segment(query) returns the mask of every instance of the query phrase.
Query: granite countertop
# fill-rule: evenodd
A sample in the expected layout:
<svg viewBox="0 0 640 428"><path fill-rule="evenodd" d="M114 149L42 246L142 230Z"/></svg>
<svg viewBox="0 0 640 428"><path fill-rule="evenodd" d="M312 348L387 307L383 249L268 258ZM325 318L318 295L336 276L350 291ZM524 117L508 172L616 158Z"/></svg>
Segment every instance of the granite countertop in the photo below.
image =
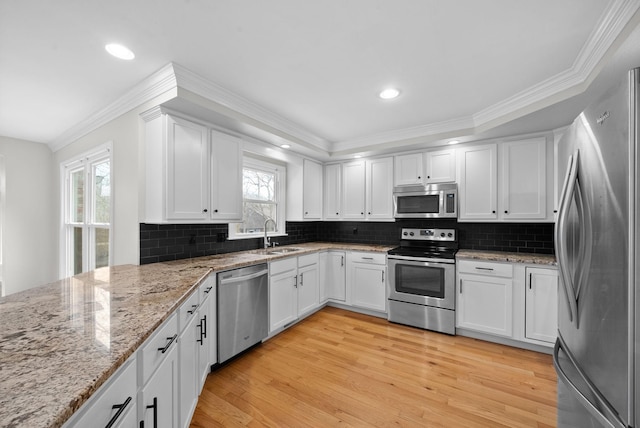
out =
<svg viewBox="0 0 640 428"><path fill-rule="evenodd" d="M456 255L456 259L467 259L491 261L530 264L550 265L555 266L557 265L556 259L554 255L527 253L504 252L494 251L472 250L459 250Z"/></svg>
<svg viewBox="0 0 640 428"><path fill-rule="evenodd" d="M0 427L59 427L117 370L173 311L199 286L201 281L212 271L221 271L324 250L343 250L385 252L393 247L387 246L315 242L289 246L300 250L285 255L269 253L265 250L255 250L139 266L127 265L107 267L0 298L0 370L2 377L0 384Z"/></svg>

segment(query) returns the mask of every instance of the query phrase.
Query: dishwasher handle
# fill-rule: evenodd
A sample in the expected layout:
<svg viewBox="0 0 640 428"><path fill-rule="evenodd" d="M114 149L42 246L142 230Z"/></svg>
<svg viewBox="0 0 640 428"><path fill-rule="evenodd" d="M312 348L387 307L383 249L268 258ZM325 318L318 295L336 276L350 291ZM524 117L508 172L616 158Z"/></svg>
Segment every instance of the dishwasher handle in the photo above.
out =
<svg viewBox="0 0 640 428"><path fill-rule="evenodd" d="M224 279L220 279L219 283L222 285L241 282L246 281L257 278L261 276L269 274L268 273L268 269L265 269L248 275L233 277L226 278Z"/></svg>

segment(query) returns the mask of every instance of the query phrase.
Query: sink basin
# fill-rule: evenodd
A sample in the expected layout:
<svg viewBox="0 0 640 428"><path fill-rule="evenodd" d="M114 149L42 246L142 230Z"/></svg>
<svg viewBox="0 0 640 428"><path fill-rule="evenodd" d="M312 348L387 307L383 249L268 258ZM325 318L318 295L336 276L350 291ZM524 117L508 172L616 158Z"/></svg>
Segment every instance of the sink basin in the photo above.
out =
<svg viewBox="0 0 640 428"><path fill-rule="evenodd" d="M293 252L299 251L302 249L298 248L290 247L288 248L270 248L265 251L269 254L287 254Z"/></svg>

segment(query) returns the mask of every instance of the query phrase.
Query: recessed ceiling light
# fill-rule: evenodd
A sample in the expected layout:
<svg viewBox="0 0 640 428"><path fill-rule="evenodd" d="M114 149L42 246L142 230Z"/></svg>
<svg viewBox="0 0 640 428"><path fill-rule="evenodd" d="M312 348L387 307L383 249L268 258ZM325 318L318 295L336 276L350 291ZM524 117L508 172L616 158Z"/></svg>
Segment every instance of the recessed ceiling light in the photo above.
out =
<svg viewBox="0 0 640 428"><path fill-rule="evenodd" d="M281 148L288 149L291 147L289 144L284 144L280 145Z"/></svg>
<svg viewBox="0 0 640 428"><path fill-rule="evenodd" d="M354 158L358 159L362 157L362 155L354 155Z"/></svg>
<svg viewBox="0 0 640 428"><path fill-rule="evenodd" d="M456 140L452 140L447 143L451 145L452 145L460 143L460 141Z"/></svg>
<svg viewBox="0 0 640 428"><path fill-rule="evenodd" d="M395 98L399 95L400 91L398 89L394 88L388 88L386 89L385 89L379 93L379 97L383 99L391 99Z"/></svg>
<svg viewBox="0 0 640 428"><path fill-rule="evenodd" d="M106 51L110 54L117 58L125 60L131 60L135 58L135 54L131 50L124 46L119 44L112 43L105 46Z"/></svg>

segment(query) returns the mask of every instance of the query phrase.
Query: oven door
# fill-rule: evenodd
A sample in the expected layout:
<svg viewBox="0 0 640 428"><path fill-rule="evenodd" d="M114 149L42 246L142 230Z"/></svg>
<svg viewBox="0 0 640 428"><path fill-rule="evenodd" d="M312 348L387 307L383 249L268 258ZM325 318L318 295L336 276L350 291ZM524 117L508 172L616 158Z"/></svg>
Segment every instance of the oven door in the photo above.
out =
<svg viewBox="0 0 640 428"><path fill-rule="evenodd" d="M428 260L422 260L412 257L388 256L389 274L389 299L394 300L454 310L455 306L455 263L451 263Z"/></svg>

